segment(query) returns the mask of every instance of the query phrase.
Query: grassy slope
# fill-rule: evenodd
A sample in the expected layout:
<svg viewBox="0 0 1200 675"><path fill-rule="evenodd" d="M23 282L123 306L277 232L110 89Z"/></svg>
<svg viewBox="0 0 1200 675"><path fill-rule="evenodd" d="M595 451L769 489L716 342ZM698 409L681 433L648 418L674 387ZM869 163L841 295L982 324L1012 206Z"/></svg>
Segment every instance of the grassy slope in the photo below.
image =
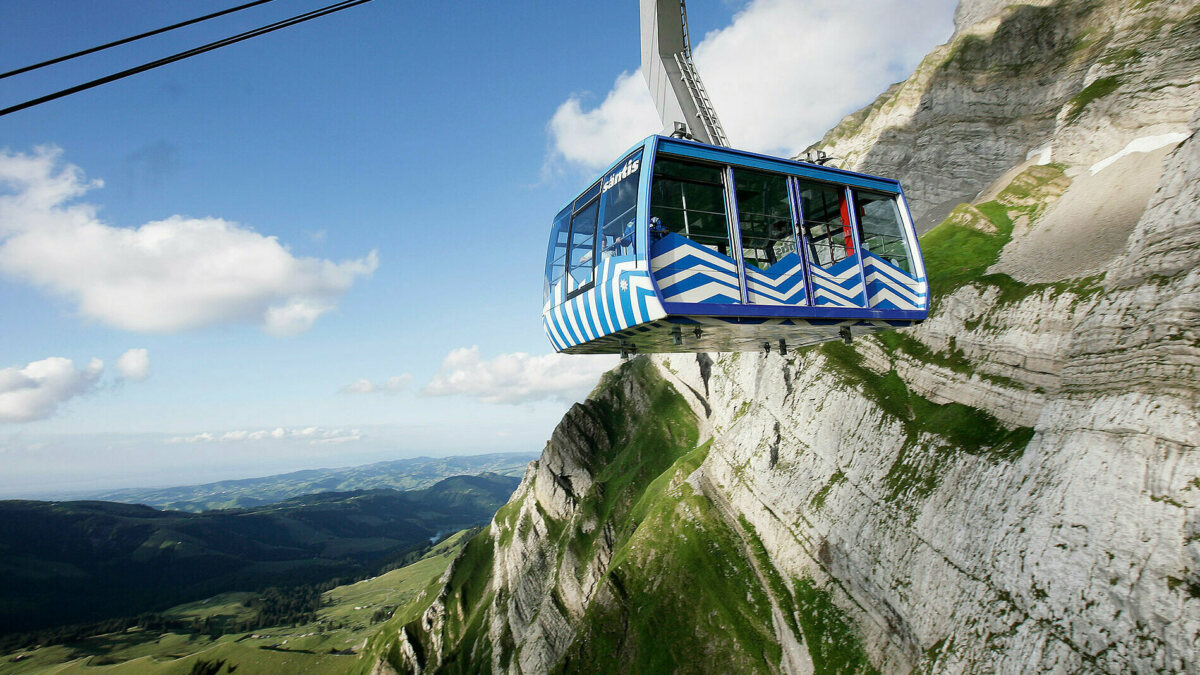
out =
<svg viewBox="0 0 1200 675"><path fill-rule="evenodd" d="M299 626L270 628L212 639L199 634L148 634L136 630L117 635L98 636L83 642L0 656L0 673L112 673L119 675L190 673L196 662L223 660L236 666L239 673L345 673L355 665L355 656L333 654L330 650L345 650L363 642L379 625L372 620L377 610L395 608L398 615L403 617L422 592L436 582L466 541L465 531L449 537L418 562L365 581L332 589L324 594L326 605L320 610L318 623ZM245 615L249 610L241 603L249 594L227 594L173 608L167 613L178 616L224 619Z"/></svg>
<svg viewBox="0 0 1200 675"><path fill-rule="evenodd" d="M133 615L227 591L314 583L369 574L440 535L485 522L509 496L518 482L517 478L488 475L451 477L420 491L380 491L310 495L255 509L197 514L158 511L142 506L101 502L0 502L0 631L19 631Z"/></svg>

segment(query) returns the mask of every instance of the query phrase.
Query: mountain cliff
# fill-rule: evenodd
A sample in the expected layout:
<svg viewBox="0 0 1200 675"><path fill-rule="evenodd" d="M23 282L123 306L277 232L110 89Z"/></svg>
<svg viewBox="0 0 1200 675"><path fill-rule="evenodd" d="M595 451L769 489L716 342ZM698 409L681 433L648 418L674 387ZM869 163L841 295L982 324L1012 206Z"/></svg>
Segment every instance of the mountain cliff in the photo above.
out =
<svg viewBox="0 0 1200 675"><path fill-rule="evenodd" d="M936 301L931 319L915 329L790 353L638 357L609 373L588 400L569 411L507 505L451 566L420 616L395 617L365 649L363 672L1074 672L1200 672L1200 163L1200 5L1196 2L1038 2L1013 5L985 0L960 5L955 36L925 59L913 76L844 120L820 143L847 166L901 178L916 214L935 226L921 239Z"/></svg>

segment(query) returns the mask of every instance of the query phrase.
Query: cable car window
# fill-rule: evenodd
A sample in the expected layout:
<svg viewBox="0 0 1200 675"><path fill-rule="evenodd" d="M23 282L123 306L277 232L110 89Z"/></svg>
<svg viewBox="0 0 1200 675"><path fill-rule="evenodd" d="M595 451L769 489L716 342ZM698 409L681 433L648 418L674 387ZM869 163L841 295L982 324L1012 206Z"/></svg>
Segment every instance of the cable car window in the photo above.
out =
<svg viewBox="0 0 1200 675"><path fill-rule="evenodd" d="M844 259L854 253L852 236L846 225L848 216L843 187L799 181L804 233L814 262L820 266L825 267Z"/></svg>
<svg viewBox="0 0 1200 675"><path fill-rule="evenodd" d="M796 251L786 176L735 168L734 173L742 248L745 264L764 270L768 269L786 255Z"/></svg>
<svg viewBox="0 0 1200 675"><path fill-rule="evenodd" d="M730 239L725 208L724 189L722 179L723 170L718 167L675 160L660 156L655 163L654 179L651 190L651 216L659 218L666 230L680 234L723 255L730 256Z"/></svg>
<svg viewBox="0 0 1200 675"><path fill-rule="evenodd" d="M565 208L555 219L552 230L547 258L547 265L544 289L544 302L549 301L553 295L556 300L560 299L555 291L565 272L567 253L567 244L569 232L570 214L569 208Z"/></svg>
<svg viewBox="0 0 1200 675"><path fill-rule="evenodd" d="M903 227L895 197L869 193L855 190L854 197L858 211L863 248L892 265L911 274L910 256L903 232Z"/></svg>
<svg viewBox="0 0 1200 675"><path fill-rule="evenodd" d="M581 290L592 283L593 277L595 239L599 201L595 200L572 217L568 257L568 293Z"/></svg>
<svg viewBox="0 0 1200 675"><path fill-rule="evenodd" d="M633 255L635 250L638 191L642 152L638 151L617 165L616 169L603 181L602 196L601 200L604 223L601 229L601 243L600 248L603 257Z"/></svg>

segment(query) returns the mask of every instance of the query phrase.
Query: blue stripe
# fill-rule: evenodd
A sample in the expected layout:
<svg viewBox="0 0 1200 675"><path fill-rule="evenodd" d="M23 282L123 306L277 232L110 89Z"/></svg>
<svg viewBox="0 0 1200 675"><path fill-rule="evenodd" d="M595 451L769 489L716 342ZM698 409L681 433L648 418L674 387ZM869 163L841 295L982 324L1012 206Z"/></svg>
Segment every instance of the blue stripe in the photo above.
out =
<svg viewBox="0 0 1200 675"><path fill-rule="evenodd" d="M650 316L646 303L648 297L656 297L652 290L643 288L638 290L637 298L639 306L643 316L648 320Z"/></svg>
<svg viewBox="0 0 1200 675"><path fill-rule="evenodd" d="M560 314L560 323L566 330L570 338L571 345L576 345L582 342L579 337L575 332L566 314L569 305L565 303L558 307Z"/></svg>
<svg viewBox="0 0 1200 675"><path fill-rule="evenodd" d="M664 309L667 314L715 317L729 316L740 317L767 317L840 320L844 319L891 320L920 321L928 317L928 310L883 310L854 307L719 304L669 302L664 304Z"/></svg>
<svg viewBox="0 0 1200 675"><path fill-rule="evenodd" d="M614 333L624 327L620 319L615 302L613 299L613 293L614 287L607 288L604 297L604 301L609 317L609 322L612 327ZM620 280L625 276L619 273L614 281L616 285L615 288L619 294L620 288Z"/></svg>
<svg viewBox="0 0 1200 675"><path fill-rule="evenodd" d="M587 332L587 326L580 314L578 306L578 297L570 301L570 310L575 318L576 322L583 334L583 342L591 340L593 336L589 335Z"/></svg>
<svg viewBox="0 0 1200 675"><path fill-rule="evenodd" d="M731 288L736 292L739 288L736 283L731 283L727 280L713 277L700 273L666 287L662 287L662 292L665 297L675 296L687 291L694 289L709 283L716 283L723 286Z"/></svg>
<svg viewBox="0 0 1200 675"><path fill-rule="evenodd" d="M630 296L633 286L631 281L628 289L622 289L620 292L620 298L623 321L622 322L622 327L629 327L635 325L638 321L634 315L632 305L630 300Z"/></svg>
<svg viewBox="0 0 1200 675"><path fill-rule="evenodd" d="M592 333L592 339L597 338L604 334L599 331L597 327L597 323L593 318L593 314L591 304L588 300L588 294L584 294L579 297L579 304L582 312L587 320L588 325ZM595 292L594 288L589 294Z"/></svg>
<svg viewBox="0 0 1200 675"><path fill-rule="evenodd" d="M545 316L543 319L544 326L549 337L556 350L560 351L567 346L561 340L555 333L555 329L547 318Z"/></svg>

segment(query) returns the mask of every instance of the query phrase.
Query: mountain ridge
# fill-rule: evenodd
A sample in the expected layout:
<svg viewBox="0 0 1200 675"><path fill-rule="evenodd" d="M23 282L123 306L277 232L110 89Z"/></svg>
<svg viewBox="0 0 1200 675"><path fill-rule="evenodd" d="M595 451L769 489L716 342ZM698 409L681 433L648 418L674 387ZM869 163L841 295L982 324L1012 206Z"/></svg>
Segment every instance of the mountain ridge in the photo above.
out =
<svg viewBox="0 0 1200 675"><path fill-rule="evenodd" d="M349 491L359 489L390 488L402 490L422 489L450 476L476 474L486 472L520 476L526 463L537 458L537 453L492 453L480 455L437 457L417 457L344 467L302 470L265 476L161 488L127 488L74 495L73 500L94 500L146 504L158 508L191 512L225 508L246 508L273 503L290 497L328 491Z"/></svg>

